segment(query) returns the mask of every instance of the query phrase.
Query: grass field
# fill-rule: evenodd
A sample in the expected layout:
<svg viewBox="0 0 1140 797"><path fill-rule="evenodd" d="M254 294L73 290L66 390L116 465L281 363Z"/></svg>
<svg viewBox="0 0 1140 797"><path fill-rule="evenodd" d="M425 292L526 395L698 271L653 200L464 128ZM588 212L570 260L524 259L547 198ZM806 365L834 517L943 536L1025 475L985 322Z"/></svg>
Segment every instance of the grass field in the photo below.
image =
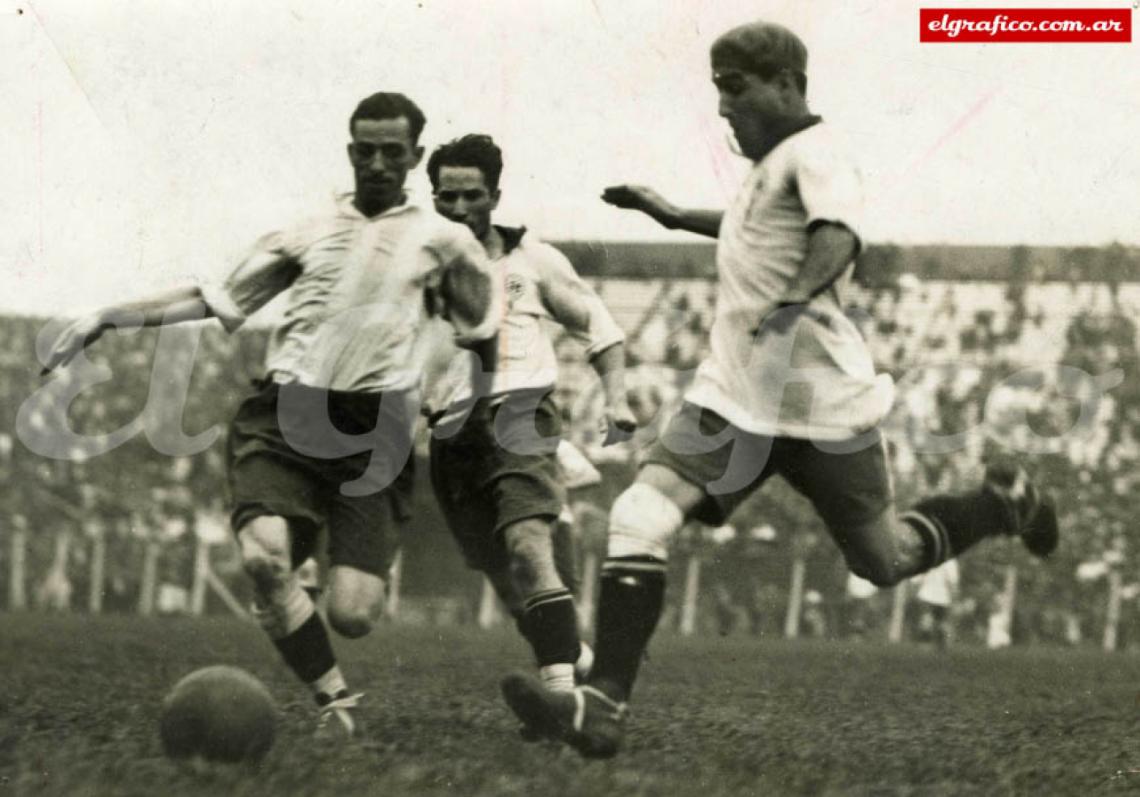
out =
<svg viewBox="0 0 1140 797"><path fill-rule="evenodd" d="M526 659L523 645L506 630L487 634L470 629L384 627L365 641L339 644L344 668L354 686L366 692L369 737L360 745L318 745L312 740L313 708L257 629L240 621L0 614L0 794L468 795L781 794L1087 794L1140 792L1140 661L1131 656L1040 649L992 653L966 648L943 653L910 647L661 637L654 642L636 697L626 752L611 762L588 762L552 743L524 744L498 696L497 678ZM159 701L172 682L193 669L218 662L244 667L265 681L284 709L277 743L261 766L179 766L163 758L156 730Z"/></svg>

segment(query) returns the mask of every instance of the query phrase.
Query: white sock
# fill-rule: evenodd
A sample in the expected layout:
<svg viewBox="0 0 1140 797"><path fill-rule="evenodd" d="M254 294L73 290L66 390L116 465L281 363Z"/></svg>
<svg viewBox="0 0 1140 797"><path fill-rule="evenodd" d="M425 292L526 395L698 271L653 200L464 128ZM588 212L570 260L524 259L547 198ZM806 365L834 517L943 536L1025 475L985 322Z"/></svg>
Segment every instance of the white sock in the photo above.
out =
<svg viewBox="0 0 1140 797"><path fill-rule="evenodd" d="M577 681L584 682L592 669L595 657L593 650L586 642L582 641L580 644L580 654L578 659L574 665L574 672Z"/></svg>
<svg viewBox="0 0 1140 797"><path fill-rule="evenodd" d="M285 584L275 592L271 600L267 602L260 598L255 600L253 614L270 638L276 640L289 636L304 624L314 612L315 608L311 598L303 590L297 580L291 575Z"/></svg>
<svg viewBox="0 0 1140 797"><path fill-rule="evenodd" d="M569 692L573 690L575 685L574 676L574 665L569 663L559 663L539 667L540 678L548 689L559 692Z"/></svg>
<svg viewBox="0 0 1140 797"><path fill-rule="evenodd" d="M347 685L338 666L335 666L315 681L309 685L317 696L324 695L331 699L336 697L337 694L343 691L347 691Z"/></svg>

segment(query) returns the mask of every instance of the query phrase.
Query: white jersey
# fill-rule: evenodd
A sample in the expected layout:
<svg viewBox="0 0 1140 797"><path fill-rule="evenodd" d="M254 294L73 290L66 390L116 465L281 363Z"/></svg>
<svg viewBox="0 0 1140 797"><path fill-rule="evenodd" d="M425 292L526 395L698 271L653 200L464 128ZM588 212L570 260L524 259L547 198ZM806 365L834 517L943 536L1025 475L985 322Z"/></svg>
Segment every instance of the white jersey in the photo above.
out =
<svg viewBox="0 0 1140 797"><path fill-rule="evenodd" d="M754 166L722 221L717 248L718 285L715 317L710 333L710 355L701 365L685 399L715 412L736 426L751 433L807 439L843 440L876 426L888 413L895 395L889 375L876 376L869 350L855 325L843 313L844 296L854 268L853 262L837 282L810 302L811 312L782 334L767 326L757 335L759 323L779 304L806 258L810 225L821 222L840 222L859 236L861 203L860 178L852 160L839 148L826 124L817 123L786 138Z"/></svg>
<svg viewBox="0 0 1140 797"><path fill-rule="evenodd" d="M558 361L550 336L544 328L544 322L555 321L582 343L589 358L624 340L624 335L595 292L576 272L565 256L551 245L526 235L525 230L497 227L504 242L504 253L491 261L494 277L502 287L506 305L499 331L498 362L491 386L491 396L505 395L510 392L554 387L558 373ZM456 408L471 397L471 353L465 352L451 360L447 378L445 405Z"/></svg>
<svg viewBox="0 0 1140 797"><path fill-rule="evenodd" d="M375 392L418 388L422 371L415 344L419 332L429 313L425 293L449 291L450 320L461 343L487 339L495 334L503 305L498 280L492 279L484 250L467 227L443 219L433 209L410 203L392 208L370 219L359 212L348 195L339 198L334 213L261 238L223 285L203 290L206 301L228 331L238 329L247 317L283 291L289 291L284 321L273 331L266 360L267 372L276 380L341 391Z"/></svg>

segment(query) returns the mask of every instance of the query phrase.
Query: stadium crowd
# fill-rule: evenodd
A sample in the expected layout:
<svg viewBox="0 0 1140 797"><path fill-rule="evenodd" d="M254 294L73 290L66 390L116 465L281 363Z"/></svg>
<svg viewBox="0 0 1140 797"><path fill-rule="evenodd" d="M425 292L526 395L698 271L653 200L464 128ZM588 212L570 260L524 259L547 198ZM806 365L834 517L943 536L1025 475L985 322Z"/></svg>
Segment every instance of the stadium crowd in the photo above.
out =
<svg viewBox="0 0 1140 797"><path fill-rule="evenodd" d="M957 640L983 641L1013 565L1017 574L1017 598L1010 631L1014 643L1099 644L1108 611L1108 575L1116 572L1123 602L1118 647L1140 649L1139 562L1132 527L1132 497L1140 469L1140 379L1135 322L1140 306L1140 285L1124 283L935 281L906 275L888 285L861 288L849 311L867 336L880 369L893 373L900 391L887 430L901 499L964 486L977 478L988 450L1001 446L1021 452L1057 499L1065 530L1061 548L1048 563L1034 562L1015 544L963 559L960 587L950 613ZM0 607L85 608L96 541L106 546L102 610L134 611L149 556L156 584L186 585L192 577L197 535L224 524L223 426L259 369L266 338L258 329L229 336L213 325L109 336L89 357L105 374L74 368L42 382L33 355L44 321L32 318L0 317L0 472ZM841 559L831 546L814 544L826 533L802 499L778 483L756 495L723 529L688 528L674 568L702 564L696 628L723 633L781 634L793 561L805 567L802 634L877 633L886 626L892 603L881 596L852 597ZM712 312L712 284L706 279L594 279L595 286L629 336L631 406L645 424L630 443L602 449L597 421L601 393L580 352L567 338L558 342L563 371L558 397L568 422L567 435L608 477L579 498L603 508L632 477L635 452L654 435L703 353ZM437 603L465 607L449 616L471 618L478 595L477 577L465 572L425 494L404 547L406 605ZM231 545L215 545L211 568L241 599L243 586ZM604 538L599 522L583 523L585 548L596 553ZM13 585L14 560L22 558L28 584ZM61 418L74 433L61 449L58 441Z"/></svg>

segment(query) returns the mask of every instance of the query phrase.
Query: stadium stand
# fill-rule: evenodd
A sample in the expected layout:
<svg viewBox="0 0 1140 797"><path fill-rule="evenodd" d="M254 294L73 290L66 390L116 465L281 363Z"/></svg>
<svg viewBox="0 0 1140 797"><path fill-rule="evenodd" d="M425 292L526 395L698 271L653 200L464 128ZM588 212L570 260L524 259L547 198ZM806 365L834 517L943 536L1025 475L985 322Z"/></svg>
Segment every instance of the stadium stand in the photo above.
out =
<svg viewBox="0 0 1140 797"><path fill-rule="evenodd" d="M963 561L958 638L980 642L1010 565L1019 573L1018 600L1012 624L1014 642L1098 641L1105 614L1104 572L1120 571L1128 598L1119 635L1121 646L1140 647L1137 544L1130 500L1140 475L1140 386L1135 319L1140 312L1140 282L925 280L909 274L889 284L857 287L849 312L864 331L879 367L894 374L901 389L888 429L901 500L933 488L957 488L975 477L987 452L1001 446L1019 449L1056 494L1069 532L1051 564L1037 565L1014 546L998 546ZM42 319L0 317L0 467L6 487L0 500L0 607L63 606L90 610L90 558L98 538L107 546L102 611L137 610L143 562L151 550L156 584L189 584L194 561L193 532L199 523L218 525L224 506L222 435L196 455L172 459L155 449L157 428L174 428L186 438L220 430L256 375L266 339L258 329L228 337L210 323L186 329L108 335L90 355L110 376L77 392L76 370L41 384L33 354ZM648 419L660 418L677 399L706 344L713 305L713 283L705 277L614 278L599 276L597 263L585 270L628 335L635 403ZM795 553L792 540L823 533L791 492L778 486L746 505L729 531L688 546L704 563L708 594L696 626L724 629L735 611L753 631L779 627L761 616L782 611L783 580ZM468 606L478 597L478 577L464 570L424 488L406 542L404 583L409 614L422 615L415 602ZM636 445L601 450L596 425L599 393L576 345L564 338L557 343L564 370L560 396L569 424L567 436L599 463L627 474ZM819 545L807 554L807 580L823 612L809 627L840 629L845 577L830 546ZM27 447L61 418L75 431L75 442L57 460L35 453ZM216 546L214 568L241 602L244 588L225 546ZM13 560L22 545L28 584L12 584ZM37 589L62 572L71 584L70 595ZM932 451L933 443L959 433L963 437L950 452ZM117 430L137 431L123 445L108 446ZM699 261L709 250L695 247L683 257ZM749 534L762 526L774 532L762 541ZM178 374L191 374L184 402ZM225 609L211 597L206 610Z"/></svg>

